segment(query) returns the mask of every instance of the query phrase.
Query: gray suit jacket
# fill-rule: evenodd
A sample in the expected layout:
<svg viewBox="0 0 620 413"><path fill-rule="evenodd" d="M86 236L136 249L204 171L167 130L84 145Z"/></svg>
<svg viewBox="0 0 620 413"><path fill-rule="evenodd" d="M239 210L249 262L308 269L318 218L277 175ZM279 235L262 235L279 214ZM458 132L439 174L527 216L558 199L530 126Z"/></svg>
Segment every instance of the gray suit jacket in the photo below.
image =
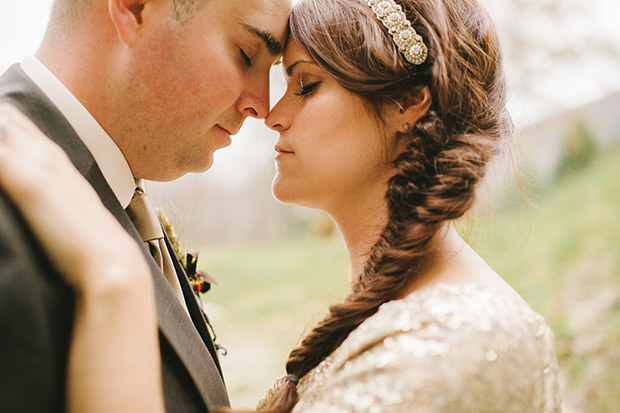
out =
<svg viewBox="0 0 620 413"><path fill-rule="evenodd" d="M74 294L52 267L35 238L10 200L0 190L0 412L53 412L66 410L66 364L72 329L74 306ZM142 247L144 255L151 267L156 294L164 394L167 412L204 412L229 403L216 352L204 316L191 289L184 271L177 259L176 266L192 320L188 318L157 265L142 242L136 229L111 190L89 151L61 113L20 68L14 64L0 79L0 102L11 103L24 113L46 134L65 150L74 164L96 190L104 204Z"/></svg>

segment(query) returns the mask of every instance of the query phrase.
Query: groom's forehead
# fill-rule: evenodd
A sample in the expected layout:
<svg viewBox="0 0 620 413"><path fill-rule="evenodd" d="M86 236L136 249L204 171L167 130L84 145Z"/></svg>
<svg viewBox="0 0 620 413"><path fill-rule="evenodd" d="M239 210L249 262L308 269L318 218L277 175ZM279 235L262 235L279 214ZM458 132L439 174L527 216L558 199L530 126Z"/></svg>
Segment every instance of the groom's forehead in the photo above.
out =
<svg viewBox="0 0 620 413"><path fill-rule="evenodd" d="M264 32L268 33L279 42L283 44L285 37L281 39L282 35L286 35L288 30L288 19L292 6L294 0L207 0L205 7L207 13L216 13L216 16L228 25L239 23L247 24Z"/></svg>

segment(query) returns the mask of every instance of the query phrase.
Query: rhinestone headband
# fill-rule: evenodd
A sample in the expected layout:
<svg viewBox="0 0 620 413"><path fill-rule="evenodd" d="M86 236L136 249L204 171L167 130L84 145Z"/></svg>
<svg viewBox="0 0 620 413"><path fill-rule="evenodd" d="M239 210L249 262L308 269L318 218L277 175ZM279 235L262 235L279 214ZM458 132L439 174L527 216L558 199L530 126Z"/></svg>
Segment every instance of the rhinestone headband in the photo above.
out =
<svg viewBox="0 0 620 413"><path fill-rule="evenodd" d="M419 65L425 62L428 54L428 48L424 43L422 38L413 28L402 10L401 6L396 4L393 0L368 0L367 3L372 9L378 18L388 30L399 50L403 54L407 61L415 65Z"/></svg>

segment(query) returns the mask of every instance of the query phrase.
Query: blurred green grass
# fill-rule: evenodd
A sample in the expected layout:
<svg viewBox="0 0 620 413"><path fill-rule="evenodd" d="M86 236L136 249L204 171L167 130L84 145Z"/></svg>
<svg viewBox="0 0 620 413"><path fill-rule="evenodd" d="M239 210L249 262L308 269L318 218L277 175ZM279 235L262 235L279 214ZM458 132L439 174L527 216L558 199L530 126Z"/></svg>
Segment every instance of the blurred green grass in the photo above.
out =
<svg viewBox="0 0 620 413"><path fill-rule="evenodd" d="M343 243L337 237L321 238L304 237L278 242L209 246L201 249L199 265L216 278L222 285L216 286L202 298L218 338L217 342L228 349L228 355L221 359L233 407L240 408L254 408L255 404L276 379L284 373L284 368L288 354L299 341L304 332L308 332L323 316L330 303L343 299L349 287L347 254Z"/></svg>
<svg viewBox="0 0 620 413"><path fill-rule="evenodd" d="M565 412L620 412L620 148L597 153L587 165L573 171L569 169L549 188L530 186L512 203L484 216L459 224L460 230L480 255L522 295L534 309L544 315L556 335L557 352L563 376L563 396L566 401ZM285 357L302 335L326 310L328 303L342 299L348 287L348 266L345 247L338 238L314 238L307 236L280 242L206 247L201 250L200 266L222 282L204 297L208 310L214 311L213 323L221 344L236 349L222 360L234 407L253 407L253 403L284 370ZM254 358L244 359L243 352L251 352ZM250 373L255 361L260 372Z"/></svg>
<svg viewBox="0 0 620 413"><path fill-rule="evenodd" d="M223 285L213 287L213 292L208 292L208 300L234 311L235 322L244 323L260 323L273 318L279 319L283 310L292 318L309 311L320 311L330 298L337 299L348 290L348 262L344 245L337 239L304 238L273 243L256 243L202 248L200 261Z"/></svg>

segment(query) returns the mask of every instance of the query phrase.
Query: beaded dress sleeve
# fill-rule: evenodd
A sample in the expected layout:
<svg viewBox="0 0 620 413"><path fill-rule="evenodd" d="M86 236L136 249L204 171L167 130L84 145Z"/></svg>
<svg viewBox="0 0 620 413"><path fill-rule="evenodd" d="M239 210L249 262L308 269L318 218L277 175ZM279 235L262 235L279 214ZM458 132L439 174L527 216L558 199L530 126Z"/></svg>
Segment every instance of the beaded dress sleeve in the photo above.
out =
<svg viewBox="0 0 620 413"><path fill-rule="evenodd" d="M404 299L385 303L375 315L369 318L350 334L340 347L299 382L300 400L293 412L560 412L560 402L553 334L542 317L524 304L493 291L479 288L472 284L460 285L439 285L413 293ZM259 405L264 407L282 383L281 379Z"/></svg>

